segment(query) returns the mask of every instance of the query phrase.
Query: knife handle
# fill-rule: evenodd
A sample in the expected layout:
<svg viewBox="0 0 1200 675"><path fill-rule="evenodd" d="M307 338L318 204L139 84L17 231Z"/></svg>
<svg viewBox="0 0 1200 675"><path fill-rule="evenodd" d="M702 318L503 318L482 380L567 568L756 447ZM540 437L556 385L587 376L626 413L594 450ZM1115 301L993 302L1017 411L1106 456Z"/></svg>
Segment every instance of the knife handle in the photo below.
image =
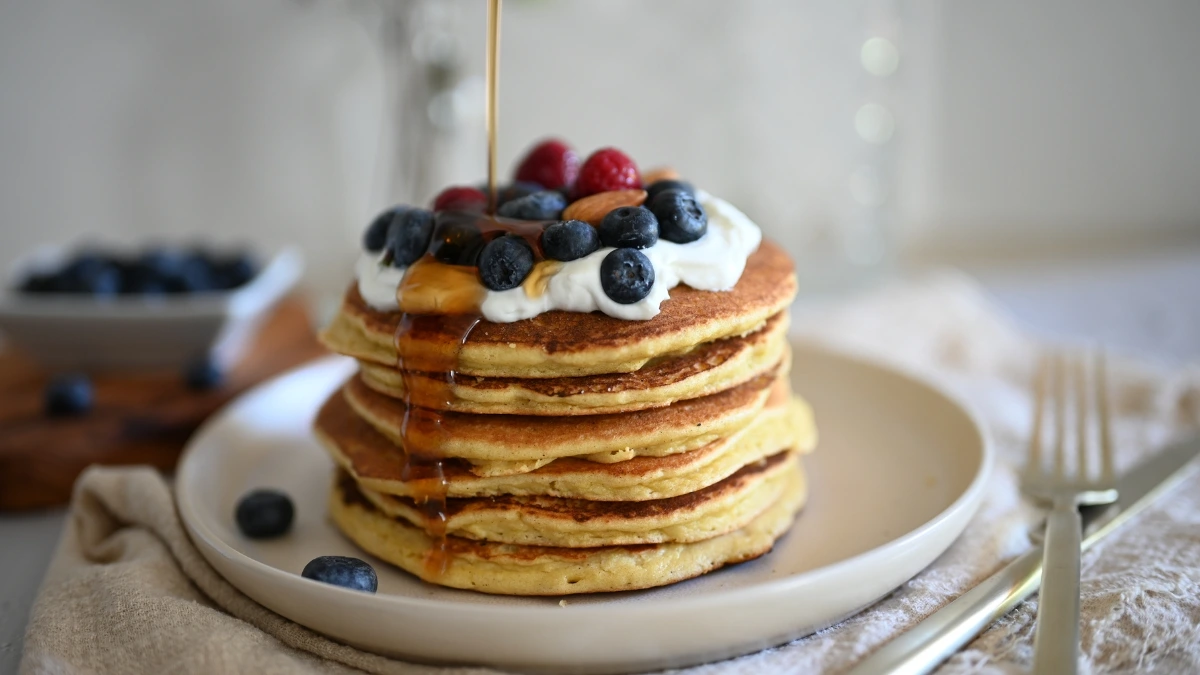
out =
<svg viewBox="0 0 1200 675"><path fill-rule="evenodd" d="M1036 546L981 583L882 647L855 666L849 673L855 675L882 675L887 674L920 675L931 671L961 648L992 622L1006 614L1038 588L1041 576L1043 552L1042 546Z"/></svg>

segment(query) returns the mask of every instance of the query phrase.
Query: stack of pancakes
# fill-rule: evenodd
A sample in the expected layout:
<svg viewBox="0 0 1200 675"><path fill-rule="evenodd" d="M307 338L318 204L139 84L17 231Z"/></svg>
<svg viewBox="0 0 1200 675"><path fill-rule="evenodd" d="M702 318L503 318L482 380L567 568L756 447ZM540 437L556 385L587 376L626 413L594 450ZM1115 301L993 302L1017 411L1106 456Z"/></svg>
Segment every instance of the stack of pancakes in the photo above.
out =
<svg viewBox="0 0 1200 675"><path fill-rule="evenodd" d="M733 291L716 293L677 286L651 321L623 321L597 313L550 312L515 323L436 321L415 324L402 313L372 310L353 286L322 340L333 350L360 360L360 371L326 402L315 421L316 433L340 467L330 501L331 517L344 533L365 550L428 581L448 586L502 594L549 595L639 589L675 582L766 553L789 526L807 497L799 456L813 447L816 434L809 409L788 390L787 306L796 290L792 264L780 248L764 241ZM423 431L420 454L410 451L418 418Z"/></svg>

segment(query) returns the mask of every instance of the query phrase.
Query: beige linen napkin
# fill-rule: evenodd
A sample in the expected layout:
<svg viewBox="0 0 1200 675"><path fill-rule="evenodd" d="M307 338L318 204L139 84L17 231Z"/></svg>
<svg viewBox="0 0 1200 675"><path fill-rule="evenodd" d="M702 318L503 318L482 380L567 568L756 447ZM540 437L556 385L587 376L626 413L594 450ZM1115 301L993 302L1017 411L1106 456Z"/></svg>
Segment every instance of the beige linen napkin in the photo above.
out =
<svg viewBox="0 0 1200 675"><path fill-rule="evenodd" d="M69 522L33 610L26 638L22 673L193 674L198 673L489 673L484 669L438 669L379 657L330 641L259 606L220 578L189 542L178 519L169 486L149 469L91 469L78 482ZM895 286L835 309L798 314L801 335L902 365L938 380L975 407L987 424L999 456L986 501L962 538L930 567L880 603L841 624L779 648L683 671L696 674L840 672L894 635L908 629L1030 546L1026 532L1038 513L1021 500L1014 468L1021 463L1029 420L1028 383L1035 344L1012 328L968 281L951 274ZM1200 672L1200 475L1195 475L1142 516L1083 558L1083 652L1091 672ZM1127 467L1172 436L1200 427L1200 369L1163 373L1116 358L1110 366L1120 467ZM1008 673L1025 671L1030 660L1036 598L998 622L942 668L945 673Z"/></svg>

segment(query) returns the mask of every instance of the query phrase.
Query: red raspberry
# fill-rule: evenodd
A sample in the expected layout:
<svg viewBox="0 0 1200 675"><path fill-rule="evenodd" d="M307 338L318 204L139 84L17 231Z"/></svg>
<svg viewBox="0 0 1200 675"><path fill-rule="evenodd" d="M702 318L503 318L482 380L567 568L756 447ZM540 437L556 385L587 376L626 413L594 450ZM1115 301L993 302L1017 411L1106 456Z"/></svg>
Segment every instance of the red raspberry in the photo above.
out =
<svg viewBox="0 0 1200 675"><path fill-rule="evenodd" d="M561 140L549 139L540 143L531 150L520 163L515 174L515 181L525 181L538 183L548 190L554 190L564 186L570 186L575 180L579 172L580 159L577 153Z"/></svg>
<svg viewBox="0 0 1200 675"><path fill-rule="evenodd" d="M435 200L433 207L434 211L453 210L473 211L485 209L489 201L487 197L480 189L467 186L452 186L442 191Z"/></svg>
<svg viewBox="0 0 1200 675"><path fill-rule="evenodd" d="M572 198L577 199L601 192L641 188L642 182L636 164L622 152L614 148L606 148L595 151L581 167L572 192Z"/></svg>

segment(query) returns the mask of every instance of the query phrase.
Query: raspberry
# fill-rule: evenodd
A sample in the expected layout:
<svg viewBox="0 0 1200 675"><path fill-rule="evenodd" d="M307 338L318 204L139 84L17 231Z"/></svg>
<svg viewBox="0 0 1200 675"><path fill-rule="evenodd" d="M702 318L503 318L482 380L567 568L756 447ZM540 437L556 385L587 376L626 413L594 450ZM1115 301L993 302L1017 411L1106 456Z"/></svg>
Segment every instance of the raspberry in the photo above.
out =
<svg viewBox="0 0 1200 675"><path fill-rule="evenodd" d="M515 180L538 183L549 191L573 184L579 172L580 160L578 154L565 143L555 139L550 139L540 143L531 150L519 164L515 174Z"/></svg>
<svg viewBox="0 0 1200 675"><path fill-rule="evenodd" d="M580 169L572 194L573 199L577 199L601 192L628 189L636 189L642 186L640 174L634 162L624 154L615 148L605 148L595 152L589 156Z"/></svg>
<svg viewBox="0 0 1200 675"><path fill-rule="evenodd" d="M434 200L433 211L456 210L470 211L481 210L487 207L488 197L479 189L467 186L455 186L444 189Z"/></svg>

